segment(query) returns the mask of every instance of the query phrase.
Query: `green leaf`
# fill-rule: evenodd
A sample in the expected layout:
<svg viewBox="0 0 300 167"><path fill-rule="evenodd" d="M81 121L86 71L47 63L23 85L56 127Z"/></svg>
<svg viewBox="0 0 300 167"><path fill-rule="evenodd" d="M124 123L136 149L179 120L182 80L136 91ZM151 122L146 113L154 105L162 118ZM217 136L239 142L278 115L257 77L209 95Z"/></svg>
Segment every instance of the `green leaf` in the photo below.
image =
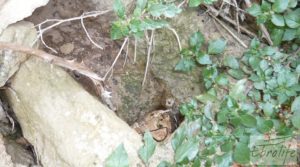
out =
<svg viewBox="0 0 300 167"><path fill-rule="evenodd" d="M255 118L256 117L250 116L252 115L244 114L246 115L241 115L240 117L243 125L247 126L245 127L251 127L249 128L253 127L256 127L257 122Z"/></svg>
<svg viewBox="0 0 300 167"><path fill-rule="evenodd" d="M212 108L212 104L213 103L209 102L205 105L204 109L204 113L205 117L209 119L210 120L215 120L213 118L213 114L211 110Z"/></svg>
<svg viewBox="0 0 300 167"><path fill-rule="evenodd" d="M219 54L223 52L225 48L226 44L226 41L222 39L216 39L218 40L214 40L209 42L208 51L209 54Z"/></svg>
<svg viewBox="0 0 300 167"><path fill-rule="evenodd" d="M274 107L275 107L272 103L268 102L264 104L263 105L263 110L265 115L268 116L272 116L274 112Z"/></svg>
<svg viewBox="0 0 300 167"><path fill-rule="evenodd" d="M285 30L282 40L285 41L290 41L296 38L297 36L297 30L295 29L285 29Z"/></svg>
<svg viewBox="0 0 300 167"><path fill-rule="evenodd" d="M291 111L294 113L299 113L300 115L300 96L299 96L295 98L291 106Z"/></svg>
<svg viewBox="0 0 300 167"><path fill-rule="evenodd" d="M242 70L231 69L229 70L228 71L228 72L233 78L238 79L243 79L245 75L244 74Z"/></svg>
<svg viewBox="0 0 300 167"><path fill-rule="evenodd" d="M119 20L120 21L113 22L111 30L111 37L113 40L120 39L128 35L129 35L129 29L128 27L123 21Z"/></svg>
<svg viewBox="0 0 300 167"><path fill-rule="evenodd" d="M200 31L198 31L193 34L191 36L189 40L189 45L194 48L197 53L200 49L202 45L205 41L205 39L203 35Z"/></svg>
<svg viewBox="0 0 300 167"><path fill-rule="evenodd" d="M273 127L273 121L271 120L264 120L263 118L257 117L257 127L258 131L264 134L265 133L269 132Z"/></svg>
<svg viewBox="0 0 300 167"><path fill-rule="evenodd" d="M292 28L296 28L300 27L300 8L297 8L297 9L293 11L287 12L284 16L285 21L288 27Z"/></svg>
<svg viewBox="0 0 300 167"><path fill-rule="evenodd" d="M284 32L284 30L282 29L274 28L273 30L272 28L271 36L272 42L273 40L273 45L276 46L280 45L280 43L281 43Z"/></svg>
<svg viewBox="0 0 300 167"><path fill-rule="evenodd" d="M189 0L189 7L195 7L199 6L202 2L204 0Z"/></svg>
<svg viewBox="0 0 300 167"><path fill-rule="evenodd" d="M217 76L216 80L215 80L217 84L223 86L228 85L229 81L228 80L227 75L223 74L221 74Z"/></svg>
<svg viewBox="0 0 300 167"><path fill-rule="evenodd" d="M108 156L110 157L106 158L105 163L105 167L129 167L129 164L128 155L125 149L123 144L121 144Z"/></svg>
<svg viewBox="0 0 300 167"><path fill-rule="evenodd" d="M217 122L220 124L226 122L227 122L228 118L227 117L228 112L225 110L221 110L223 111L219 111L217 114Z"/></svg>
<svg viewBox="0 0 300 167"><path fill-rule="evenodd" d="M236 58L232 56L226 56L225 60L224 61L224 65L229 67L233 69L238 69L239 68L239 64Z"/></svg>
<svg viewBox="0 0 300 167"><path fill-rule="evenodd" d="M148 0L137 0L136 5L137 8L144 9L146 7L147 3Z"/></svg>
<svg viewBox="0 0 300 167"><path fill-rule="evenodd" d="M117 15L119 17L123 19L125 18L125 8L121 0L114 0L113 8Z"/></svg>
<svg viewBox="0 0 300 167"><path fill-rule="evenodd" d="M230 97L231 97L236 100L244 100L245 98L245 92L246 86L245 88L247 80L245 79L241 79L243 80L240 80L231 87L233 88L231 88L229 93Z"/></svg>
<svg viewBox="0 0 300 167"><path fill-rule="evenodd" d="M274 5L273 3L272 8L275 12L280 13L284 12L288 7L289 1L290 0L275 0Z"/></svg>
<svg viewBox="0 0 300 167"><path fill-rule="evenodd" d="M234 161L240 164L247 164L250 160L250 150L246 144L242 143L238 143L235 148L233 155L233 157Z"/></svg>
<svg viewBox="0 0 300 167"><path fill-rule="evenodd" d="M233 150L233 142L230 140L226 141L224 144L220 145L222 146L220 147L222 152L229 152Z"/></svg>
<svg viewBox="0 0 300 167"><path fill-rule="evenodd" d="M284 17L281 15L277 14L273 14L271 20L274 25L282 27L285 25Z"/></svg>
<svg viewBox="0 0 300 167"><path fill-rule="evenodd" d="M295 113L291 119L293 126L299 129L300 129L300 115L298 112L296 115Z"/></svg>
<svg viewBox="0 0 300 167"><path fill-rule="evenodd" d="M134 16L136 17L140 17L147 4L147 0L137 0L136 3L136 7L134 11Z"/></svg>
<svg viewBox="0 0 300 167"><path fill-rule="evenodd" d="M272 8L270 3L268 1L264 0L261 2L261 8L263 12L267 12L271 11L271 7Z"/></svg>
<svg viewBox="0 0 300 167"><path fill-rule="evenodd" d="M154 152L156 147L156 143L152 137L151 133L148 130L144 135L144 146L139 149L139 155L141 159L142 159L145 164L148 164L149 159L150 159Z"/></svg>
<svg viewBox="0 0 300 167"><path fill-rule="evenodd" d="M161 4L153 4L148 8L149 12L149 14L153 16L154 17L159 17L163 15L166 17L171 18L175 16L181 12L182 11L180 7L179 9L175 4L163 4L159 3Z"/></svg>
<svg viewBox="0 0 300 167"><path fill-rule="evenodd" d="M249 63L252 69L255 70L259 67L260 59L260 58L253 56L249 58Z"/></svg>
<svg viewBox="0 0 300 167"><path fill-rule="evenodd" d="M289 6L289 8L293 8L297 6L298 0L289 0L288 8Z"/></svg>
<svg viewBox="0 0 300 167"><path fill-rule="evenodd" d="M254 82L253 85L256 89L261 90L263 90L265 87L265 82L264 81L260 81L258 82Z"/></svg>
<svg viewBox="0 0 300 167"><path fill-rule="evenodd" d="M260 64L260 68L264 71L267 70L269 66L267 60L263 59L262 61L261 59L259 66Z"/></svg>
<svg viewBox="0 0 300 167"><path fill-rule="evenodd" d="M194 61L195 60L193 60L189 58L181 58L181 59L175 67L176 72L177 71L188 72L192 70L196 65Z"/></svg>
<svg viewBox="0 0 300 167"><path fill-rule="evenodd" d="M152 30L158 29L161 28L165 27L169 24L166 21L162 20L155 20L149 19L145 19L141 22L139 29L139 31Z"/></svg>
<svg viewBox="0 0 300 167"><path fill-rule="evenodd" d="M182 143L186 137L186 130L185 126L182 126L178 128L175 133L173 139L172 137L171 143L173 150L176 151L176 150Z"/></svg>
<svg viewBox="0 0 300 167"><path fill-rule="evenodd" d="M207 103L209 101L214 102L218 100L217 97L208 93L204 93L206 94L203 94L196 96L196 99L201 102L203 103Z"/></svg>
<svg viewBox="0 0 300 167"><path fill-rule="evenodd" d="M250 46L251 49L258 49L260 45L260 41L256 38L253 38L251 41Z"/></svg>
<svg viewBox="0 0 300 167"><path fill-rule="evenodd" d="M166 161L161 161L158 165L157 167L172 167L172 164Z"/></svg>
<svg viewBox="0 0 300 167"><path fill-rule="evenodd" d="M257 16L256 21L258 24L263 24L269 20L269 16L267 14L263 13L262 15Z"/></svg>
<svg viewBox="0 0 300 167"><path fill-rule="evenodd" d="M226 153L220 156L218 156L215 158L216 164L217 166L222 167L227 167L232 166L232 160L233 162L232 157L232 153Z"/></svg>
<svg viewBox="0 0 300 167"><path fill-rule="evenodd" d="M204 65L212 64L212 62L209 55L203 52L198 52L196 55L196 59L199 64Z"/></svg>
<svg viewBox="0 0 300 167"><path fill-rule="evenodd" d="M262 12L261 8L258 4L254 3L251 7L247 9L247 12L253 16L256 17L262 14Z"/></svg>
<svg viewBox="0 0 300 167"><path fill-rule="evenodd" d="M199 142L193 138L187 141L182 143L177 149L175 153L175 159L176 163L179 163L185 160L186 159L190 160L194 159L197 154L199 150Z"/></svg>

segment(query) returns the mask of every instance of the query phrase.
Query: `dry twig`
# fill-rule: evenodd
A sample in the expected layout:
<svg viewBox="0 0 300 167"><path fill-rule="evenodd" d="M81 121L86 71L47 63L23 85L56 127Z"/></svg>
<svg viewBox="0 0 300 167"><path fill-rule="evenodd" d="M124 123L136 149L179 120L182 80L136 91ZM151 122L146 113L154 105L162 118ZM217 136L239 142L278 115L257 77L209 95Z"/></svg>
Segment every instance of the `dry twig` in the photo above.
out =
<svg viewBox="0 0 300 167"><path fill-rule="evenodd" d="M108 74L109 74L115 65L121 54L124 49L125 46L128 41L129 38L127 36L124 40L124 41L116 57L111 66L106 73L103 78L106 79Z"/></svg>
<svg viewBox="0 0 300 167"><path fill-rule="evenodd" d="M245 48L248 48L246 44L238 37L224 24L221 22L223 21L221 21L217 18L211 13L209 11L210 16L214 18L228 33L236 40Z"/></svg>
<svg viewBox="0 0 300 167"><path fill-rule="evenodd" d="M219 16L223 18L226 21L235 26L237 26L235 21L230 18L227 16L221 13L218 15L217 16L218 10L211 6L207 5L204 6L208 9L210 10L208 11L211 11L215 17ZM244 27L240 25L240 30L248 35L252 38L258 37L255 35L257 34L255 34L248 30Z"/></svg>
<svg viewBox="0 0 300 167"><path fill-rule="evenodd" d="M175 29L174 29L170 27L167 28L175 35L179 48L180 52L182 49L182 48L181 44L180 39Z"/></svg>
<svg viewBox="0 0 300 167"><path fill-rule="evenodd" d="M112 10L107 10L103 11L95 11L83 13L81 16L65 19L48 19L35 26L38 27L38 34L37 38L34 43L39 39L41 39L42 43L49 49L54 52L57 53L57 51L47 45L43 39L43 33L63 23L77 20L81 20L81 23L84 30L90 41L98 48L103 49L102 47L92 40L83 23L83 19L92 17L96 17L107 13L111 11ZM44 28L42 26L50 22L54 24L49 25Z"/></svg>
<svg viewBox="0 0 300 167"><path fill-rule="evenodd" d="M153 41L154 34L154 30L151 31L150 41L148 41L148 45L147 58L146 66L143 80L142 85L144 85L146 80L148 70L150 62L150 58L152 49Z"/></svg>
<svg viewBox="0 0 300 167"><path fill-rule="evenodd" d="M233 0L233 1L235 5L236 11L235 15L236 19L236 25L237 23L236 27L239 34L240 32L239 19L239 10L236 0Z"/></svg>
<svg viewBox="0 0 300 167"><path fill-rule="evenodd" d="M52 63L61 67L63 67L69 69L73 71L76 71L81 74L99 81L104 81L104 78L100 77L95 73L90 71L90 70L78 63L74 62L67 61L60 57L55 56L51 54L49 54L41 50L35 49L21 45L17 44L4 42L0 42L0 49L2 50L6 49L25 53L29 55L33 55L41 58L50 63Z"/></svg>

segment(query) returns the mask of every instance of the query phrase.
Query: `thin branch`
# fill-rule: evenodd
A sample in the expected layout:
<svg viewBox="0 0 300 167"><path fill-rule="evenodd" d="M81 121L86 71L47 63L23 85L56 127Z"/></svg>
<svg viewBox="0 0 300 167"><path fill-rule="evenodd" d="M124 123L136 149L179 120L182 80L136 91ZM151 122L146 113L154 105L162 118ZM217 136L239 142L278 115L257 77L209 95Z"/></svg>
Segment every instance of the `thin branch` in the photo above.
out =
<svg viewBox="0 0 300 167"><path fill-rule="evenodd" d="M134 44L134 64L136 62L137 52L137 39L135 36L134 41L135 39Z"/></svg>
<svg viewBox="0 0 300 167"><path fill-rule="evenodd" d="M235 4L236 12L235 17L236 15L236 22L237 26L236 26L238 33L240 33L239 20L239 10L238 5L236 1L237 0L233 0L234 4Z"/></svg>
<svg viewBox="0 0 300 167"><path fill-rule="evenodd" d="M49 22L57 22L53 24L42 29L42 31L38 33L42 33L59 25L63 23L72 21L79 20L91 17L97 17L97 16L105 14L111 11L112 10L107 10L103 11L97 11L87 12L81 15L81 16L65 19L49 19L42 22L35 26L43 25Z"/></svg>
<svg viewBox="0 0 300 167"><path fill-rule="evenodd" d="M124 40L124 41L115 59L111 66L104 76L104 79L106 79L107 75L108 75L115 65L121 54L125 46L128 41L128 37L127 36Z"/></svg>
<svg viewBox="0 0 300 167"><path fill-rule="evenodd" d="M142 85L144 85L146 80L148 70L150 62L150 59L152 48L154 34L154 30L151 31L150 41L148 42L148 46L147 59L145 71L143 80Z"/></svg>
<svg viewBox="0 0 300 167"><path fill-rule="evenodd" d="M21 45L17 44L4 42L0 42L0 49L2 50L6 49L16 51L25 53L29 55L33 55L41 58L48 62L52 63L61 67L63 67L69 69L73 71L76 71L81 74L99 81L104 81L104 78L99 77L97 74L91 71L85 67L78 63L73 62L69 62L60 57L55 56L51 54L49 54L41 50L35 49Z"/></svg>
<svg viewBox="0 0 300 167"><path fill-rule="evenodd" d="M184 0L176 7L180 8L188 1L186 0Z"/></svg>
<svg viewBox="0 0 300 167"><path fill-rule="evenodd" d="M215 17L219 16L223 18L223 19L231 24L236 26L236 22L227 16L221 13L218 15L217 16L218 10L211 6L207 5L204 6L211 11L214 15ZM248 35L252 38L257 38L257 35L248 30L242 26L240 24L240 27L241 31L247 34Z"/></svg>
<svg viewBox="0 0 300 167"><path fill-rule="evenodd" d="M83 30L84 28L85 34L86 34L88 38L91 42L93 44L98 48L102 50L103 50L103 47L97 44L90 36L84 24L83 19L82 17L81 19L81 23Z"/></svg>
<svg viewBox="0 0 300 167"><path fill-rule="evenodd" d="M83 13L81 16L65 19L49 19L42 22L35 26L38 27L38 34L37 39L39 39L40 38L45 46L46 47L56 53L58 52L56 51L52 48L47 45L46 44L43 39L43 34L44 32L49 30L63 23L77 20L81 20L81 23L84 30L90 41L97 47L101 49L103 49L103 47L99 46L97 43L92 40L83 23L83 19L91 17L97 17L97 16L105 14L111 11L112 10L107 10L103 11L95 11ZM54 22L54 23L44 28L41 27L45 24L50 22ZM37 40L34 41L34 42L35 43Z"/></svg>
<svg viewBox="0 0 300 167"><path fill-rule="evenodd" d="M232 34L232 37L238 41L244 48L248 48L246 44L239 38L226 26L224 25L226 24L224 24L217 18L211 13L209 11L210 16L214 18L231 36Z"/></svg>
<svg viewBox="0 0 300 167"><path fill-rule="evenodd" d="M181 44L180 39L175 29L174 29L170 27L166 27L171 31L172 31L175 36L176 37L179 48L180 52L182 49L182 48Z"/></svg>
<svg viewBox="0 0 300 167"><path fill-rule="evenodd" d="M129 48L129 44L130 42L128 38L128 40L126 48L126 52L125 50L126 54L125 52L125 58L123 66L124 69L125 66L127 61Z"/></svg>
<svg viewBox="0 0 300 167"><path fill-rule="evenodd" d="M45 47L49 49L55 53L57 54L58 52L54 49L46 44L43 38L43 33L41 33L40 36L41 41ZM41 25L38 26L40 32L41 29Z"/></svg>

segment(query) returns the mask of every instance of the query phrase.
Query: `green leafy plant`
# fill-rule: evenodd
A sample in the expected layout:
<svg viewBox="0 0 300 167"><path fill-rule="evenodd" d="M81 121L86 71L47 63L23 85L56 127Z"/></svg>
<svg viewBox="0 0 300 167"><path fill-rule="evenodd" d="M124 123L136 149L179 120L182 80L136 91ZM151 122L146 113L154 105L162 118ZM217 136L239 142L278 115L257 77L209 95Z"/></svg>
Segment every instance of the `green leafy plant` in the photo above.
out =
<svg viewBox="0 0 300 167"><path fill-rule="evenodd" d="M201 4L213 4L211 3L218 1L216 0L190 0L189 3L189 7L196 7L200 5Z"/></svg>
<svg viewBox="0 0 300 167"><path fill-rule="evenodd" d="M128 155L125 149L123 144L120 144L110 155L105 161L105 167L129 167L129 164Z"/></svg>
<svg viewBox="0 0 300 167"><path fill-rule="evenodd" d="M144 146L142 146L139 150L139 155L140 157L147 166L148 166L149 160L153 154L155 150L156 146L156 143L152 137L151 133L148 130L144 135Z"/></svg>
<svg viewBox="0 0 300 167"><path fill-rule="evenodd" d="M217 65L212 63L212 56L216 57L222 53L225 49L226 45L226 41L222 39L218 39L210 41L208 47L207 52L201 50L201 48L205 41L204 37L202 33L198 31L191 35L190 39L189 40L189 48L186 48L181 51L181 58L177 65L175 66L175 70L184 72L188 72L192 70L196 67L196 64L201 65L205 65L206 66L204 70L203 71L203 76L206 88L210 88L214 83L216 83L220 85L227 85L228 83L227 77L224 75L219 73L217 69Z"/></svg>
<svg viewBox="0 0 300 167"><path fill-rule="evenodd" d="M160 1L150 0L137 0L135 8L132 15L129 17L127 17L125 7L120 0L115 0L113 8L118 17L118 19L112 23L111 34L111 38L115 40L130 36L139 37L143 36L145 30L153 30L169 26L166 20L160 18L170 18L174 17L181 12L181 9L176 6L172 3L164 3Z"/></svg>
<svg viewBox="0 0 300 167"><path fill-rule="evenodd" d="M300 124L300 98L299 94L300 88L299 80L300 70L300 56L279 52L278 48L269 46L262 48L260 43L257 39L253 39L250 45L250 49L239 59L232 56L226 56L220 64L220 60L216 59L216 64L211 57L209 63L203 63L203 75L207 92L198 96L190 102L181 105L180 112L186 119L185 123L176 131L172 140L172 146L175 152L175 164L180 165L189 165L196 166L201 162L205 162L206 166L216 165L217 166L230 166L234 162L241 164L248 164L250 160L250 151L249 144L250 136L261 135L292 135L299 134ZM197 53L201 51L201 47L204 43L204 39L200 32L195 32L190 39L190 46L181 60L189 58L189 61L197 62ZM221 54L225 47L225 42L222 40L209 41L208 52L201 55L217 54ZM190 71L185 69L181 71Z"/></svg>
<svg viewBox="0 0 300 167"><path fill-rule="evenodd" d="M247 10L252 16L256 17L257 23L262 24L264 23L271 32L271 37L273 42L276 46L281 44L281 42L287 41L291 41L295 40L299 42L300 34L300 8L297 8L298 0L271 0L269 1L263 0L261 4L254 4L249 8Z"/></svg>

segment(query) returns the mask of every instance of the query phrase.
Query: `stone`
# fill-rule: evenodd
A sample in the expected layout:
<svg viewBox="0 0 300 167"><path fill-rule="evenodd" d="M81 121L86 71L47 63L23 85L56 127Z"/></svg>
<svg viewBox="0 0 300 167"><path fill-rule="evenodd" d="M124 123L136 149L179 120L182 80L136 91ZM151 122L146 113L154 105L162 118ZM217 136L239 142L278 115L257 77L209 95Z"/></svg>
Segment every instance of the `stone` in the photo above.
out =
<svg viewBox="0 0 300 167"><path fill-rule="evenodd" d="M0 166L3 167L12 167L14 166L11 160L11 157L7 154L6 149L4 145L4 143L2 135L0 133Z"/></svg>
<svg viewBox="0 0 300 167"><path fill-rule="evenodd" d="M48 3L48 0L32 0L28 1L20 0L0 0L0 21L1 19L0 26L0 33L9 25L16 22L21 20L26 17L30 16L35 9Z"/></svg>
<svg viewBox="0 0 300 167"><path fill-rule="evenodd" d="M175 99L176 102L181 103L188 101L195 96L199 95L205 90L203 81L202 72L203 66L198 65L194 70L188 73L176 72L175 67L180 59L180 53L177 41L175 35L168 29L155 30L153 53L151 56L151 61L147 77L146 83L143 87L141 85L144 75L147 53L147 43L143 40L138 40L137 49L137 61L133 64L134 46L134 42L130 43L131 48L129 50L128 60L126 66L122 70L121 74L115 75L112 81L110 81L113 88L113 103L117 108L117 112L119 116L131 124L153 110L162 109L166 109L165 105L161 105L160 101L166 102L164 96L168 96ZM225 38L227 45L224 55L218 55L221 61L226 55L241 56L245 50L236 40L221 27L217 27L218 25L214 24L212 18L206 15L199 15L199 11L192 9L186 9L179 15L170 21L170 25L178 34L183 48L188 47L188 40L192 33L200 31L204 34L206 41L202 50L206 50L208 41L219 38ZM247 45L251 39L246 36L236 33ZM237 32L229 26L232 32ZM118 60L122 63L123 59Z"/></svg>
<svg viewBox="0 0 300 167"><path fill-rule="evenodd" d="M20 44L27 46L32 46L33 42L36 38L36 31L33 24L29 22L22 21L17 23L6 28L0 35L0 41L7 42L12 42ZM18 53L6 50L0 50L0 81L0 87L2 87L7 81L18 69L20 64L28 58L26 55L22 53Z"/></svg>
<svg viewBox="0 0 300 167"><path fill-rule="evenodd" d="M11 81L11 87L16 92L6 91L10 104L16 115L22 128L24 136L36 149L38 156L41 157L41 161L44 166L70 166L75 167L90 166L101 166L105 160L110 154L119 144L123 143L129 156L130 166L135 166L140 163L140 159L138 158L137 151L142 144L140 136L124 122L120 119L110 110L82 88L71 76L61 69L52 65L46 63L34 57L32 57L24 63Z"/></svg>
<svg viewBox="0 0 300 167"><path fill-rule="evenodd" d="M67 54L66 55L71 53L74 49L74 44L72 43L65 43L67 44L63 44L60 48L60 50L63 54Z"/></svg>

